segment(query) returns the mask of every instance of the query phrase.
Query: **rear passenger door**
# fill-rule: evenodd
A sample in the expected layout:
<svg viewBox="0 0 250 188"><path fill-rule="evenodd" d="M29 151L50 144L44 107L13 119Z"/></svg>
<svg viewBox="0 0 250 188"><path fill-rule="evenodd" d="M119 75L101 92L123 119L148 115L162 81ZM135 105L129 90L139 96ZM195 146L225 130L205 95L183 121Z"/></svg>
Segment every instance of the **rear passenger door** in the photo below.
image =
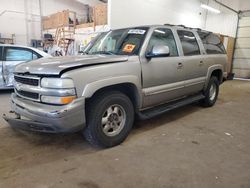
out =
<svg viewBox="0 0 250 188"><path fill-rule="evenodd" d="M14 73L15 66L21 63L29 61L35 59L39 58L38 57L36 53L29 49L17 47L5 47L4 52L4 59L2 68L4 83L6 87L10 87L13 86L13 82L14 76L13 71Z"/></svg>
<svg viewBox="0 0 250 188"><path fill-rule="evenodd" d="M185 94L189 95L190 94L196 93L202 90L204 86L206 77L207 68L204 54L202 52L202 47L198 42L196 33L189 30L177 30L177 33L179 37L182 48L183 54L182 59L183 69L185 72Z"/></svg>

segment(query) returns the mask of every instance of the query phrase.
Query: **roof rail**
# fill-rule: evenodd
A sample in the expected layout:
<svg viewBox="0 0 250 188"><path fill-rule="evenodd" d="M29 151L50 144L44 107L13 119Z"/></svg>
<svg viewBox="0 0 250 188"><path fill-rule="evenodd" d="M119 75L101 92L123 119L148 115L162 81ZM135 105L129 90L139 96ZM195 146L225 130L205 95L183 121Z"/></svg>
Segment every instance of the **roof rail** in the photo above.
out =
<svg viewBox="0 0 250 188"><path fill-rule="evenodd" d="M166 26L176 26L173 24L163 24Z"/></svg>
<svg viewBox="0 0 250 188"><path fill-rule="evenodd" d="M182 27L186 29L190 29L199 31L203 31L202 30L201 28L196 28L188 27L184 25L180 25L168 24L163 24L166 26L171 26Z"/></svg>
<svg viewBox="0 0 250 188"><path fill-rule="evenodd" d="M187 28L185 25L175 25L179 27Z"/></svg>

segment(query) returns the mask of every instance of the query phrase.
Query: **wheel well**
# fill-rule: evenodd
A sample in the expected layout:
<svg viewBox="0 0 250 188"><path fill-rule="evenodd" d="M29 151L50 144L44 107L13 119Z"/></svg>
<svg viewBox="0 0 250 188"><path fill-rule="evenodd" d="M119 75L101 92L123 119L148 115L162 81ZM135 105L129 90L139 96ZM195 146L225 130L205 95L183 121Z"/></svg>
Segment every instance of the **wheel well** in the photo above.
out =
<svg viewBox="0 0 250 188"><path fill-rule="evenodd" d="M218 69L219 70L214 70L211 75L211 77L214 76L218 79L221 84L222 80L222 71Z"/></svg>
<svg viewBox="0 0 250 188"><path fill-rule="evenodd" d="M86 101L87 106L96 96L101 95L102 95L102 93L109 91L119 91L123 93L128 96L131 101L133 104L135 109L139 107L140 103L140 97L137 88L134 84L128 83L121 83L123 84L119 84L105 87L98 90L93 94L91 98L87 98Z"/></svg>

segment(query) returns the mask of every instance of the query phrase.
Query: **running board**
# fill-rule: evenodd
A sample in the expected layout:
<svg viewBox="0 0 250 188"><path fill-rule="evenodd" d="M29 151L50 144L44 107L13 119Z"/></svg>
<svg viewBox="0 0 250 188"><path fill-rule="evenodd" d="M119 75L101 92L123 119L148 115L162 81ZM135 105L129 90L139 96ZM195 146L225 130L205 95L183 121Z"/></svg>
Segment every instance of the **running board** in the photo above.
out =
<svg viewBox="0 0 250 188"><path fill-rule="evenodd" d="M139 112L138 112L137 116L138 114L139 119L144 120L146 120L157 116L163 114L167 112L183 106L185 106L192 103L196 102L205 98L205 96L201 94L199 94L186 98L182 99L172 102L165 104L152 108Z"/></svg>

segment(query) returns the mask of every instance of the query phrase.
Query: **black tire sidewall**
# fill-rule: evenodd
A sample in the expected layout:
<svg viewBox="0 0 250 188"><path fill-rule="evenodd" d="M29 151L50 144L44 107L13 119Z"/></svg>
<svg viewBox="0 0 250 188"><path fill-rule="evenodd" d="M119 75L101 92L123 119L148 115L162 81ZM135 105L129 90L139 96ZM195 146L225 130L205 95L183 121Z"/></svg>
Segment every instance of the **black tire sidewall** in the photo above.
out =
<svg viewBox="0 0 250 188"><path fill-rule="evenodd" d="M211 77L206 90L205 93L204 105L207 107L209 107L213 106L216 102L218 97L219 91L219 82L217 78L213 76L214 77ZM213 84L215 84L216 88L216 95L214 99L212 100L211 100L209 95L210 89Z"/></svg>
<svg viewBox="0 0 250 188"><path fill-rule="evenodd" d="M93 113L89 115L90 120L89 118L88 128L92 137L98 144L99 145L103 147L111 147L119 144L125 140L131 129L133 125L134 121L134 109L132 104L129 98L125 95L119 92L113 92L108 95L100 96L98 97L97 102L95 102L93 106L89 106L92 108L91 113ZM103 131L101 121L103 114L106 110L109 107L116 104L117 104L123 107L126 114L126 120L124 128L121 131L118 135L111 137L112 136L107 136Z"/></svg>

